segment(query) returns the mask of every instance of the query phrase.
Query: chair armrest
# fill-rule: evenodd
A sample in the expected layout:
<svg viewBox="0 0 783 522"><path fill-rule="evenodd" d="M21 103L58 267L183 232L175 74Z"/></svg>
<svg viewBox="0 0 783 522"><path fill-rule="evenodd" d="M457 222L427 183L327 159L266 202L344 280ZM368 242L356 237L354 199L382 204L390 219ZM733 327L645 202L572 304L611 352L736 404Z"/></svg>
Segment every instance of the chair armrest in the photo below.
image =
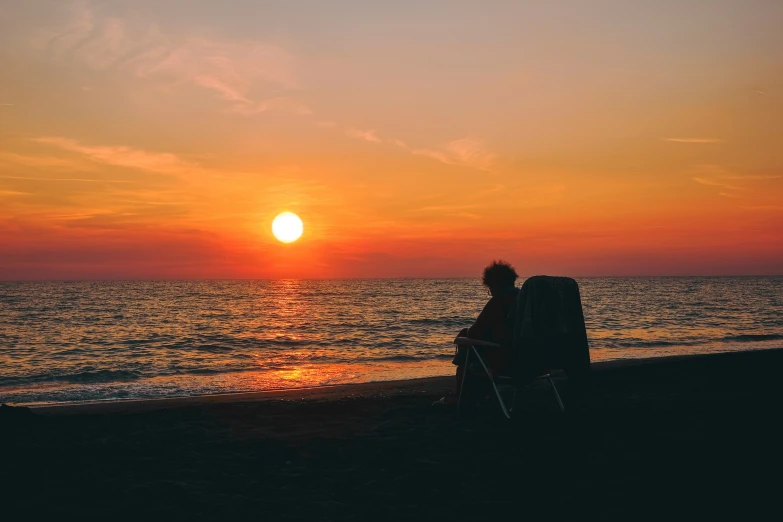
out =
<svg viewBox="0 0 783 522"><path fill-rule="evenodd" d="M491 342L477 339L473 339L466 337L456 337L454 340L454 344L459 345L464 345L480 347L495 348L500 348L502 345L495 343Z"/></svg>

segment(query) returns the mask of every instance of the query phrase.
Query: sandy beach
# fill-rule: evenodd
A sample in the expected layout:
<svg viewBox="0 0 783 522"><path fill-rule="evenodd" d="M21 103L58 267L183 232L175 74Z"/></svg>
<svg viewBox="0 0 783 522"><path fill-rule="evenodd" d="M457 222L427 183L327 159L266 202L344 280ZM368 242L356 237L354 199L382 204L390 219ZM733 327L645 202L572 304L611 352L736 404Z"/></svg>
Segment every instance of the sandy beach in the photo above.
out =
<svg viewBox="0 0 783 522"><path fill-rule="evenodd" d="M551 520L725 519L775 513L781 463L780 390L777 373L783 362L782 349L752 352L594 364L592 397L587 408L560 414L548 389L536 384L526 392L513 422L503 420L494 403L459 417L453 407L433 407L432 402L452 390L453 378L436 378L295 390L171 399L27 408L3 408L0 420L3 454L3 511L5 520L68 519L135 519L388 520L465 520L499 515L544 516Z"/></svg>

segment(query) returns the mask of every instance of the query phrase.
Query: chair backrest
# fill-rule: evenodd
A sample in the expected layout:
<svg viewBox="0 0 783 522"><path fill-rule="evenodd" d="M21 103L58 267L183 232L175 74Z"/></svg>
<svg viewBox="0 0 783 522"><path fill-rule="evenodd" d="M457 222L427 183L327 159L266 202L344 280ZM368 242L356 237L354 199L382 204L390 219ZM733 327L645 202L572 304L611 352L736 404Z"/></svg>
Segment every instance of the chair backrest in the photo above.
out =
<svg viewBox="0 0 783 522"><path fill-rule="evenodd" d="M585 382L589 379L590 365L589 351L585 324L578 284L574 279L565 277L535 276L527 279L518 294L514 312L513 365L514 376L519 379L529 379L546 370L558 368L563 369L569 378Z"/></svg>

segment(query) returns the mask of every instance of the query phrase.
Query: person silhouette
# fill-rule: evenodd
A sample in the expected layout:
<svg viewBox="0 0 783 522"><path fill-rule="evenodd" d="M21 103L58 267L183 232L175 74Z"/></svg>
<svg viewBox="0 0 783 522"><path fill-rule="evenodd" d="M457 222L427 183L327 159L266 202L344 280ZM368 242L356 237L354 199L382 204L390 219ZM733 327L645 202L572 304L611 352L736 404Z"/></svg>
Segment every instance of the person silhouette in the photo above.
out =
<svg viewBox="0 0 783 522"><path fill-rule="evenodd" d="M497 260L488 265L483 271L482 282L491 297L471 327L460 330L458 337L465 337L493 342L502 345L499 349L485 350L482 355L491 371L495 373L504 369L510 364L513 333L513 311L519 290L515 286L515 282L519 277L514 268L508 262ZM457 352L451 363L457 366L456 373L456 395L459 395L464 372L469 371L464 364L467 346L458 346Z"/></svg>

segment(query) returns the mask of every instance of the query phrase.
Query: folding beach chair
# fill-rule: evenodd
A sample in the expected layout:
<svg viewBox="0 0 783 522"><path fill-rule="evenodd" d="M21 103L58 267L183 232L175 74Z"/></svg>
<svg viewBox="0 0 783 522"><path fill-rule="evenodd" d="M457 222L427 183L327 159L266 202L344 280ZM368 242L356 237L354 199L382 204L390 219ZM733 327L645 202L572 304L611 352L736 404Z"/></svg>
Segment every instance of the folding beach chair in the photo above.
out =
<svg viewBox="0 0 783 522"><path fill-rule="evenodd" d="M510 365L495 376L485 361L486 351L501 349L500 344L457 336L454 344L466 346L467 350L458 406L460 410L464 407L465 391L472 380L486 373L505 417L510 419L516 397L520 390L538 378L548 381L560 409L564 412L565 406L550 373L553 369L562 369L568 377L570 387L577 393L583 392L589 383L590 363L586 331L578 285L573 279L564 277L534 276L526 280L518 294L516 304L508 319L515 324ZM515 388L511 407L507 407L499 388L507 384Z"/></svg>

